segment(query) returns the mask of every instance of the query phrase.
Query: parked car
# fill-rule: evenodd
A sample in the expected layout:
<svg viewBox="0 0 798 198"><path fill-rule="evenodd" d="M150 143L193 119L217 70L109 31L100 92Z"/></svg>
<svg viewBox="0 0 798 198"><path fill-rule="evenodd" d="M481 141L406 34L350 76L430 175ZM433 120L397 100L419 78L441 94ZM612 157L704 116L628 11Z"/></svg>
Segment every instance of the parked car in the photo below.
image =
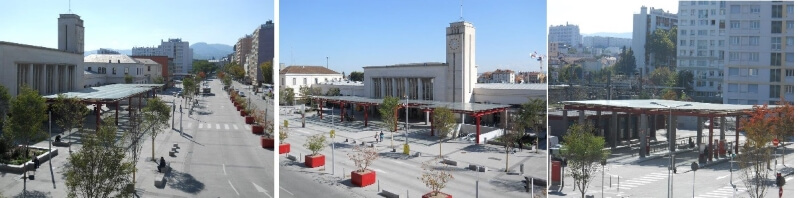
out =
<svg viewBox="0 0 798 198"><path fill-rule="evenodd" d="M238 94L238 95L242 97L246 97L245 93L243 91L239 91Z"/></svg>

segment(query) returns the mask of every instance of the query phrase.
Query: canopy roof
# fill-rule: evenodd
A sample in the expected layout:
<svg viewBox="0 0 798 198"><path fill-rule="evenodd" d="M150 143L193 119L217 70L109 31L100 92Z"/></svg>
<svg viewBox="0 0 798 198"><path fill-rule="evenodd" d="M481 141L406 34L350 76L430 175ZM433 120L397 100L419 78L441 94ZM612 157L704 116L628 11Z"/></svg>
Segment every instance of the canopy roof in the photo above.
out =
<svg viewBox="0 0 798 198"><path fill-rule="evenodd" d="M450 108L453 112L468 113L477 113L496 110L503 109L510 107L509 105L493 104L465 103L443 102L439 101L421 100L408 100L409 106L417 106L423 109L432 109L438 107L446 107ZM384 101L381 99L375 99L362 97L352 96L313 96L313 98L324 100L333 101L352 102L356 103L378 105ZM399 103L401 104L405 103L405 100L400 100Z"/></svg>
<svg viewBox="0 0 798 198"><path fill-rule="evenodd" d="M102 86L86 88L78 91L63 93L66 97L76 97L82 100L97 101L114 101L126 98L142 93L149 91L155 88L163 86L163 84L112 84ZM59 94L45 95L44 98L49 100L56 99Z"/></svg>
<svg viewBox="0 0 798 198"><path fill-rule="evenodd" d="M594 100L572 101L563 101L564 109L605 111L628 112L646 112L655 113L659 111L665 111L672 109L674 114L687 115L700 115L704 114L721 115L739 115L744 114L748 111L753 109L754 105L719 104L668 100L650 99L644 100ZM769 105L768 108L775 108L779 105Z"/></svg>

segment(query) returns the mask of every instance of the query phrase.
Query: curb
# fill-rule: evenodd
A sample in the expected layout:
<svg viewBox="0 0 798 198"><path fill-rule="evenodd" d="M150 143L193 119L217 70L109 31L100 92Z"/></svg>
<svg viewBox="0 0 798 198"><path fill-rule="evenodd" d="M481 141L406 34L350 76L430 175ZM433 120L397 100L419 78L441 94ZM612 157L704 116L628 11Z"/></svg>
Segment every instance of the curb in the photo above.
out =
<svg viewBox="0 0 798 198"><path fill-rule="evenodd" d="M651 160L662 158L667 156L671 152L667 152L665 153L652 154L648 157L640 158L639 159L632 162L633 163L640 163L645 162ZM681 150L678 150L672 153L675 154L679 154L689 152L690 152L694 149L685 149Z"/></svg>

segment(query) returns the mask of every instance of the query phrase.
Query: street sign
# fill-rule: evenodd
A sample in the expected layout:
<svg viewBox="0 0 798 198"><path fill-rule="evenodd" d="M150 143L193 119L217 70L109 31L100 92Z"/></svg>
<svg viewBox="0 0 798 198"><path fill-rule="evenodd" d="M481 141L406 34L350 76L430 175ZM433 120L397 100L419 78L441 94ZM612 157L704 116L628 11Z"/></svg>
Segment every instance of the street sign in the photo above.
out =
<svg viewBox="0 0 798 198"><path fill-rule="evenodd" d="M699 165L695 162L694 161L691 165L691 169L694 171L698 170L699 169Z"/></svg>
<svg viewBox="0 0 798 198"><path fill-rule="evenodd" d="M772 142L775 148L775 146L778 146L779 142L780 141L776 138L774 138Z"/></svg>

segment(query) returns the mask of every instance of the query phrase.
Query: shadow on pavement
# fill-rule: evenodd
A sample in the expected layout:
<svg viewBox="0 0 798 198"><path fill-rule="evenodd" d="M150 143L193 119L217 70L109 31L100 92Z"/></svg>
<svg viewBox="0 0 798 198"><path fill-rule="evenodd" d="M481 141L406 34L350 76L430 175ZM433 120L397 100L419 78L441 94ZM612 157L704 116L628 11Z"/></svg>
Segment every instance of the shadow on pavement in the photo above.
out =
<svg viewBox="0 0 798 198"><path fill-rule="evenodd" d="M12 197L15 198L42 198L53 197L47 193L40 191L24 191Z"/></svg>
<svg viewBox="0 0 798 198"><path fill-rule="evenodd" d="M481 145L476 145L472 144L472 145L467 146L462 149L463 151L472 152L477 152L484 153L488 152L497 153L505 153L505 150L497 147L493 147Z"/></svg>
<svg viewBox="0 0 798 198"><path fill-rule="evenodd" d="M167 175L168 181L167 183L169 187L188 193L196 194L204 190L205 184L197 180L190 174L173 170Z"/></svg>
<svg viewBox="0 0 798 198"><path fill-rule="evenodd" d="M385 158L398 159L405 160L415 158L411 156L413 155L405 155L404 153L396 152L383 152L378 154L381 158ZM399 151L398 149L397 151Z"/></svg>
<svg viewBox="0 0 798 198"><path fill-rule="evenodd" d="M347 179L343 180L340 180L338 183L345 186L349 188L360 188L355 186L354 186L351 181L351 179ZM371 185L377 185L375 184L377 183L373 184Z"/></svg>
<svg viewBox="0 0 798 198"><path fill-rule="evenodd" d="M517 191L521 192L525 191L524 188L523 179L519 178L520 179L514 180L501 178L497 178L489 181L489 182L492 186L500 191Z"/></svg>

